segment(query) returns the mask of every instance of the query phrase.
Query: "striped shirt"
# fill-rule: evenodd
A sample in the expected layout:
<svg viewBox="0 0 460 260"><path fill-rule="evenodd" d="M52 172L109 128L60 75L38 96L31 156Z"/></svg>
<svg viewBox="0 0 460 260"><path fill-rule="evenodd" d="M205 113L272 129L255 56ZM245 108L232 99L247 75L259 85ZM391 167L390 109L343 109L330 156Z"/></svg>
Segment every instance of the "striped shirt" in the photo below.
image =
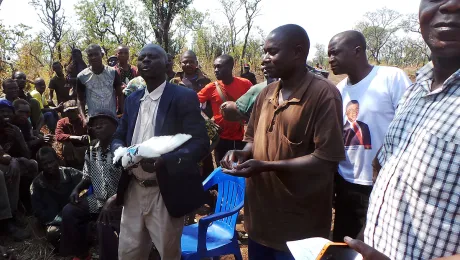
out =
<svg viewBox="0 0 460 260"><path fill-rule="evenodd" d="M364 241L392 259L430 259L460 253L460 69L447 79L441 88L431 92L431 86L433 79L433 64L429 63L418 72L417 82L410 87L401 100L394 119L390 125L381 151L378 155L379 162L383 166L371 195Z"/></svg>

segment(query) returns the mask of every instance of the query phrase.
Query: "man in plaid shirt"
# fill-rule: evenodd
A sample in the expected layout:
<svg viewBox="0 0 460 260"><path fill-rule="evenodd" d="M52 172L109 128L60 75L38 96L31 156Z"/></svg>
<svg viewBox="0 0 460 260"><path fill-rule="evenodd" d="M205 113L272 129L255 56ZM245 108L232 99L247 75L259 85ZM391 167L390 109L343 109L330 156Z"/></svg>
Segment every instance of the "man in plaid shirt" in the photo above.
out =
<svg viewBox="0 0 460 260"><path fill-rule="evenodd" d="M377 157L382 168L372 191L364 236L366 243L346 237L345 241L353 248L362 254L365 259L431 259L443 257L450 259L460 259L460 247L460 29L460 0L421 0L420 11L420 25L423 38L432 51L432 61L418 72L417 82L408 89L400 103L394 119L390 126L382 148Z"/></svg>

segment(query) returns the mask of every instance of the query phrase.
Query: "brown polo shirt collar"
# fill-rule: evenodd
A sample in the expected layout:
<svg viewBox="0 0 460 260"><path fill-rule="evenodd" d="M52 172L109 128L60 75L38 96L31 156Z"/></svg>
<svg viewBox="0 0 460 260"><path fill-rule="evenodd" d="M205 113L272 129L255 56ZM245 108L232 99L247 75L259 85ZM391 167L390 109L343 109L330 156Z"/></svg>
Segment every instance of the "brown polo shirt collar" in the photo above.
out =
<svg viewBox="0 0 460 260"><path fill-rule="evenodd" d="M297 89L291 96L287 101L280 105L278 103L279 97L279 93L282 87L281 84L282 84L282 80L276 82L277 86L268 92L266 96L266 99L268 99L270 103L277 107L280 106L279 108L283 107L290 103L296 103L300 102L302 98L308 89L315 75L310 72L307 72L303 79L298 83L298 87Z"/></svg>

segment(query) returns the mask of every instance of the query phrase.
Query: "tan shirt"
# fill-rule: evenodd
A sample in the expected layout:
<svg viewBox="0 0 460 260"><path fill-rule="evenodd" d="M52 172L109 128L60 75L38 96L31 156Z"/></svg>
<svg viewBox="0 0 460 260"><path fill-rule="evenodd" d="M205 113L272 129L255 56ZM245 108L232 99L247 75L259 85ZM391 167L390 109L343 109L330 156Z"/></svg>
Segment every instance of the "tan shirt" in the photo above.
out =
<svg viewBox="0 0 460 260"><path fill-rule="evenodd" d="M316 157L327 161L338 162L345 159L342 132L342 102L340 94L336 87L329 81L309 72L299 84L298 89L279 106L279 98L280 82L274 82L262 91L258 97L250 120L244 141L253 143L253 155L254 159L266 161L275 161L296 158L311 154ZM286 241L295 240L318 236L327 238L330 232L332 213L333 178L335 170L328 172L312 172L309 168L309 173L264 172L246 180L245 213L245 227L251 239L263 245L280 250L287 250Z"/></svg>
<svg viewBox="0 0 460 260"><path fill-rule="evenodd" d="M155 130L156 117L158 108L164 89L166 85L166 81L158 87L153 91L149 93L147 88L145 88L145 93L141 101L135 128L133 133L132 144L139 144L149 139L155 135L154 128ZM140 180L147 180L156 179L156 175L152 173L148 173L142 170L141 166L132 169L132 173Z"/></svg>

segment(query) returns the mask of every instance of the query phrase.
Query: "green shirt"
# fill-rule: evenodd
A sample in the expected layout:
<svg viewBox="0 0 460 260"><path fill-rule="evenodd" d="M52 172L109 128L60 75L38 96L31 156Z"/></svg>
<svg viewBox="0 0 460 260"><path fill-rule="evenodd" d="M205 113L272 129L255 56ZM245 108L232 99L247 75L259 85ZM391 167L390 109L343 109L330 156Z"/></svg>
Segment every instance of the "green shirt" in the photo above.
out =
<svg viewBox="0 0 460 260"><path fill-rule="evenodd" d="M267 81L258 84L251 87L244 95L239 98L236 102L237 107L240 112L241 113L249 118L251 114L253 106L259 94L267 85Z"/></svg>

